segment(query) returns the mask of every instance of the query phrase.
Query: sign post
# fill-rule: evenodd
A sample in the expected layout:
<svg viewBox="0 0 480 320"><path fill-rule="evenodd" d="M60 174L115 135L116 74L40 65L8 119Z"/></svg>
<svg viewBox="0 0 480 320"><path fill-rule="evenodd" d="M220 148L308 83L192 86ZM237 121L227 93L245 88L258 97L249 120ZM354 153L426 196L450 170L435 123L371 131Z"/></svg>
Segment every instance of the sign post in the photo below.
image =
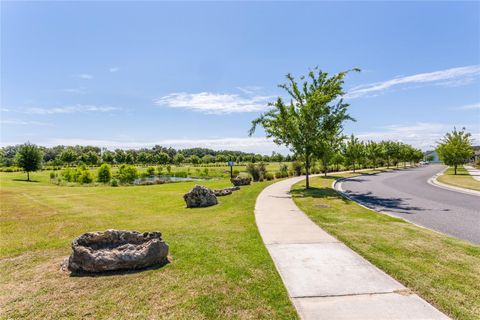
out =
<svg viewBox="0 0 480 320"><path fill-rule="evenodd" d="M228 161L228 165L230 168L230 178L233 178L233 168L234 162L232 161Z"/></svg>

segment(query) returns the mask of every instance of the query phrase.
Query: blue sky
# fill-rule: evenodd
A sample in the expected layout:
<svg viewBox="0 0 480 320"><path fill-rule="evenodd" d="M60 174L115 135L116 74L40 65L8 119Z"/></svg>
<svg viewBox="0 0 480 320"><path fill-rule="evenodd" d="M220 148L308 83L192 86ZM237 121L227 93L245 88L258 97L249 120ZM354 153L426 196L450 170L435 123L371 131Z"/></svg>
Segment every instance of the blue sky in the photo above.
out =
<svg viewBox="0 0 480 320"><path fill-rule="evenodd" d="M71 144L90 144L108 147L136 148L158 144L182 147L202 146L217 149L235 149L264 153L286 150L266 140L261 129L250 139L247 132L253 119L266 109L266 103L282 93L277 87L287 72L299 76L315 66L332 73L359 66L363 71L346 79L347 99L351 104L350 113L358 121L346 124L344 132L357 134L363 139L387 139L400 140L425 149L430 149L447 130L464 126L480 141L480 2L409 2L399 3L373 2L233 3L193 2L175 3L139 2L1 2L1 145L29 142L45 145Z"/></svg>

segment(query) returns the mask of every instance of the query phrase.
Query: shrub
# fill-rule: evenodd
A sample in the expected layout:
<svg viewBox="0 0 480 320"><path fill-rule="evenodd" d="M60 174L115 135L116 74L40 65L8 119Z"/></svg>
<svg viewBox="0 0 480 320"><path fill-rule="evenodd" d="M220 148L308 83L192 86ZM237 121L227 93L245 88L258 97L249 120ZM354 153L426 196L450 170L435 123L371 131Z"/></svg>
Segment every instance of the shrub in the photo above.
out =
<svg viewBox="0 0 480 320"><path fill-rule="evenodd" d="M292 161L292 169L295 175L296 176L300 176L302 173L303 165L302 163L298 161L294 161L293 163Z"/></svg>
<svg viewBox="0 0 480 320"><path fill-rule="evenodd" d="M154 176L155 174L155 168L150 166L151 167L148 167L146 171L147 171L147 175L150 176Z"/></svg>
<svg viewBox="0 0 480 320"><path fill-rule="evenodd" d="M106 183L110 182L112 176L111 173L111 169L110 165L106 164L102 164L98 170L97 175L97 181L102 183Z"/></svg>
<svg viewBox="0 0 480 320"><path fill-rule="evenodd" d="M132 183L138 176L137 168L133 166L124 164L120 166L118 173L118 178L121 183Z"/></svg>
<svg viewBox="0 0 480 320"><path fill-rule="evenodd" d="M111 186L114 187L118 187L118 180L116 179L112 179L111 182Z"/></svg>
<svg viewBox="0 0 480 320"><path fill-rule="evenodd" d="M246 168L248 173L252 176L253 181L263 181L263 177L264 179L266 172L267 174L266 168L264 163L260 163L256 165L252 163L249 163Z"/></svg>
<svg viewBox="0 0 480 320"><path fill-rule="evenodd" d="M73 182L74 180L74 174L75 174L74 170L69 167L66 168L66 169L61 172L61 175L65 181L69 182Z"/></svg>
<svg viewBox="0 0 480 320"><path fill-rule="evenodd" d="M82 170L80 173L80 174L77 179L78 182L82 184L87 184L92 183L94 179L92 173L88 170Z"/></svg>
<svg viewBox="0 0 480 320"><path fill-rule="evenodd" d="M233 177L237 177L240 173L240 171L238 170L233 170L232 173Z"/></svg>
<svg viewBox="0 0 480 320"><path fill-rule="evenodd" d="M57 176L55 172L50 172L50 176L49 174L50 178L50 180L52 180L56 178Z"/></svg>
<svg viewBox="0 0 480 320"><path fill-rule="evenodd" d="M171 167L172 166L168 165L167 164L166 169L169 175L171 174Z"/></svg>
<svg viewBox="0 0 480 320"><path fill-rule="evenodd" d="M268 171L265 175L265 179L269 181L274 179L275 178L273 174L269 172Z"/></svg>
<svg viewBox="0 0 480 320"><path fill-rule="evenodd" d="M163 166L157 166L157 171L158 175L162 175L163 173Z"/></svg>
<svg viewBox="0 0 480 320"><path fill-rule="evenodd" d="M174 176L177 177L187 178L188 177L188 173L185 171L179 171L175 173Z"/></svg>

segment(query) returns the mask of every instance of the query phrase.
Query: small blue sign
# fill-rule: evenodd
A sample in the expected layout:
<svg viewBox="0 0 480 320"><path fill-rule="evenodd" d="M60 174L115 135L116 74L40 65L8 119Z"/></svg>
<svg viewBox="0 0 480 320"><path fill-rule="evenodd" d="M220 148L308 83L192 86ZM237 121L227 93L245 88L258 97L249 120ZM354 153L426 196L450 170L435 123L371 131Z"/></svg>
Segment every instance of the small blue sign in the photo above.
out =
<svg viewBox="0 0 480 320"><path fill-rule="evenodd" d="M234 163L233 161L228 161L228 166L233 167Z"/></svg>

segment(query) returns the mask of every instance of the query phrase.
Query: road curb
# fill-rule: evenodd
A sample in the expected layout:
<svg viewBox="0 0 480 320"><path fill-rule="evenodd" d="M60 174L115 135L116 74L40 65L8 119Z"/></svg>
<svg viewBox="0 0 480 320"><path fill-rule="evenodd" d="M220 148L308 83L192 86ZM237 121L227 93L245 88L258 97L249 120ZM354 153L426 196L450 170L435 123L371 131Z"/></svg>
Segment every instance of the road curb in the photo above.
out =
<svg viewBox="0 0 480 320"><path fill-rule="evenodd" d="M444 170L430 178L426 181L431 185L440 188L452 191L471 195L478 196L480 197L480 192L478 191L473 190L460 187L452 186L438 181L437 178L442 175L444 174L444 173L448 168L448 167L444 169Z"/></svg>

